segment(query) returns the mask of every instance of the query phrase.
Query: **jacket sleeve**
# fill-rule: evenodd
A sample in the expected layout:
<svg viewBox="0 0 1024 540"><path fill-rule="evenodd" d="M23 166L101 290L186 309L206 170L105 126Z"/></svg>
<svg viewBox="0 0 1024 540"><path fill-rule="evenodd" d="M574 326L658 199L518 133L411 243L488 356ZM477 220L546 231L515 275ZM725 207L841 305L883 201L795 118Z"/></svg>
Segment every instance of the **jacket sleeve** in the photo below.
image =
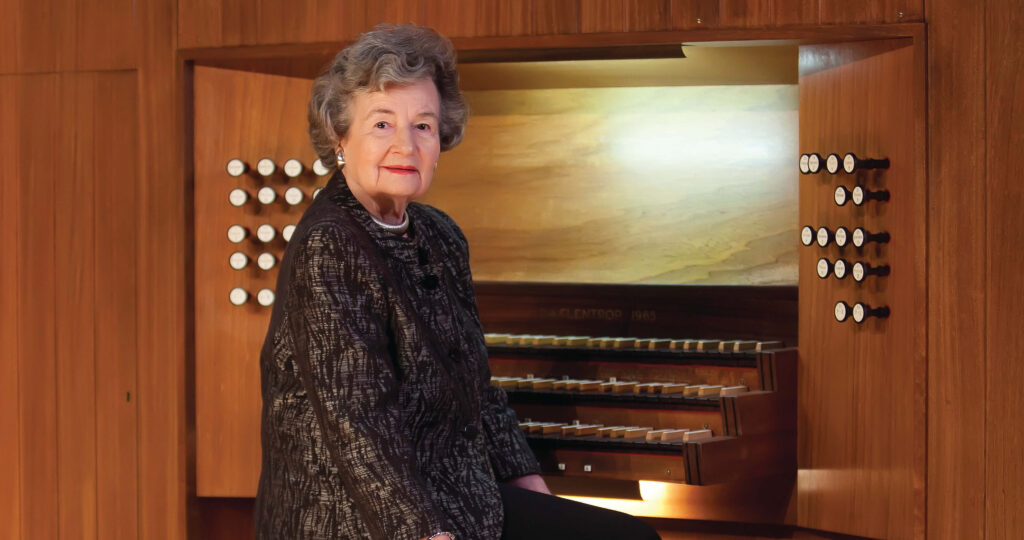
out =
<svg viewBox="0 0 1024 540"><path fill-rule="evenodd" d="M373 539L418 539L448 528L418 472L415 456L409 442L403 437L397 407L397 386L393 362L389 354L386 325L379 314L386 313L380 282L371 277L366 256L333 225L315 225L298 246L292 267L287 309L295 342L295 360L306 393L313 406L317 422L345 490L354 500L356 508Z"/></svg>
<svg viewBox="0 0 1024 540"><path fill-rule="evenodd" d="M451 218L441 213L453 231L457 241L459 250L457 263L459 285L472 313L472 319L466 330L478 333L477 339L481 348L479 372L480 376L481 414L483 431L490 462L497 480L502 482L521 476L540 473L540 466L524 435L518 425L518 421L515 411L508 406L508 399L505 390L491 384L490 379L491 373L487 359L477 305L473 289L469 260L468 242L461 231Z"/></svg>

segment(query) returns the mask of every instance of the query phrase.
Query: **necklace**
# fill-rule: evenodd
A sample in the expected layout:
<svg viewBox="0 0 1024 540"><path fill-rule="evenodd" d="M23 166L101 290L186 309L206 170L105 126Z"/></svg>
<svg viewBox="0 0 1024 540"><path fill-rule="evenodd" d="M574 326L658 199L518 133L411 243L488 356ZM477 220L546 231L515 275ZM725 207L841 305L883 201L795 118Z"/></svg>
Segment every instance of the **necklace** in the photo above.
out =
<svg viewBox="0 0 1024 540"><path fill-rule="evenodd" d="M383 222L377 219L371 214L370 217L376 224L385 230L397 234L402 234L408 229L409 223L409 217L407 212L405 212L402 222L396 225L391 225Z"/></svg>

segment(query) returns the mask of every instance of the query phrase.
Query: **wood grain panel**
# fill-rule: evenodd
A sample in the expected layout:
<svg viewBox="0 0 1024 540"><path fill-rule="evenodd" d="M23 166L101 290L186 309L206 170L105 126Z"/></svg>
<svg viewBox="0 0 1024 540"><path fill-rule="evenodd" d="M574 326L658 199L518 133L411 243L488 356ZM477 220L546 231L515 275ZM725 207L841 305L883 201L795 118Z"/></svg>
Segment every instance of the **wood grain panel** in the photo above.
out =
<svg viewBox="0 0 1024 540"><path fill-rule="evenodd" d="M831 176L825 173L800 178L800 223L817 227L862 226L871 231L889 231L893 240L884 246L870 245L866 249L805 247L800 249L800 395L798 517L801 526L869 537L906 538L923 534L925 354L926 350L924 133L923 56L910 39L858 44L801 47L800 112L800 152L834 152L889 157L892 165L886 172ZM859 285L849 280L820 280L814 271L818 257L839 258L891 265L892 275ZM892 201L860 208L836 207L832 195L836 186L856 183L890 190ZM887 320L870 320L859 326L850 321L840 324L833 318L833 306L839 300L889 306L893 312Z"/></svg>
<svg viewBox="0 0 1024 540"><path fill-rule="evenodd" d="M669 28L669 4L667 0L580 0L580 31L585 32L617 32L659 30Z"/></svg>
<svg viewBox="0 0 1024 540"><path fill-rule="evenodd" d="M124 126L138 126L136 76L134 72L122 72L96 76L94 106L97 119L91 134L95 139L94 169L96 176L95 198L96 264L95 298L96 412L98 527L99 538L129 538L137 536L137 474L138 470L136 388L137 356L136 254L138 161L137 132Z"/></svg>
<svg viewBox="0 0 1024 540"><path fill-rule="evenodd" d="M927 537L935 539L983 538L985 527L985 478L986 412L977 399L985 394L986 361L986 229L984 9L954 1L936 0L929 2L928 76L929 170L928 269L929 273L928 370L928 424Z"/></svg>
<svg viewBox="0 0 1024 540"><path fill-rule="evenodd" d="M280 166L289 158L299 158L308 168L315 157L307 141L305 110L311 80L197 67L195 75L195 231L196 441L197 493L202 496L254 496L260 467L260 404L259 355L269 320L270 310L256 304L256 292L263 288L275 289L277 269L267 272L258 269L254 261L264 250L280 258L285 244L280 238L267 246L255 240L256 227L267 222L280 231L284 225L296 223L307 203L297 208L288 208L280 202L265 207L254 202L242 210L228 205L227 195L235 186L248 190L255 200L256 189L264 185L275 187L280 199L287 185L297 185L305 191L307 202L314 187L327 181L308 172L302 178L286 182L281 172L267 182L250 175L235 179L225 173L225 163L234 156L245 160L253 167L261 157L270 157ZM250 239L239 245L228 243L225 230L236 222L250 229ZM230 254L237 249L246 253L252 261L244 271L234 271L227 265ZM241 286L251 294L249 302L240 308L229 304L228 295L230 289Z"/></svg>
<svg viewBox="0 0 1024 540"><path fill-rule="evenodd" d="M530 33L531 3L520 0L444 0L426 3L424 19L426 25L449 37L522 35Z"/></svg>
<svg viewBox="0 0 1024 540"><path fill-rule="evenodd" d="M574 34L580 32L580 0L531 0L531 11L532 33L537 35L556 34Z"/></svg>
<svg viewBox="0 0 1024 540"><path fill-rule="evenodd" d="M18 125L21 142L19 160L23 163L20 176L21 220L18 247L20 290L32 293L18 296L19 367L18 397L21 414L20 427L22 539L49 539L58 537L58 522L54 518L54 510L58 508L57 404L56 385L54 305L55 300L54 243L54 182L59 170L48 160L66 128L62 118L52 113L53 104L60 102L58 75L35 75L19 77L17 94L20 110Z"/></svg>
<svg viewBox="0 0 1024 540"><path fill-rule="evenodd" d="M63 74L60 85L61 101L59 116L71 127L62 131L61 147L67 149L74 173L58 176L55 192L55 301L58 436L57 445L59 480L59 506L57 515L61 532L76 531L83 538L97 538L97 504L96 375L94 349L96 281L94 186L102 176L97 149L103 143L95 138L97 124L113 119L100 117L94 107L97 97L96 74Z"/></svg>
<svg viewBox="0 0 1024 540"><path fill-rule="evenodd" d="M139 53L138 106L137 259L137 310L138 458L138 529L140 538L183 540L188 537L186 501L194 479L190 471L194 450L187 442L186 422L191 395L191 384L186 384L186 345L189 341L186 318L186 267L189 261L185 209L190 192L185 173L184 82L181 63L176 59L178 3L174 0L154 0L139 3L138 17L142 36Z"/></svg>
<svg viewBox="0 0 1024 540"><path fill-rule="evenodd" d="M1024 380L1024 368L1020 361L1024 340L1020 331L1024 322L1024 310L1019 299L1024 298L1024 281L1020 269L1024 264L1024 212L1024 193L1018 160L1019 150L1024 142L1024 77L1024 37L1019 32L1024 20L1024 12L1018 2L994 0L987 5L985 26L986 106L987 248L986 290L987 294L986 336L987 364L985 401L986 415L986 462L985 537L994 540L1018 537L1024 527L1024 517L1020 511L1024 506L1024 467L1020 454L1024 439L1020 428L1024 423L1024 401L1019 388L1019 381Z"/></svg>
<svg viewBox="0 0 1024 540"><path fill-rule="evenodd" d="M390 0L386 2L367 0L365 11L366 15L365 28L371 28L380 23L393 23L398 24L409 23L424 24L425 14L426 3L415 0Z"/></svg>
<svg viewBox="0 0 1024 540"><path fill-rule="evenodd" d="M461 145L441 158L434 184L423 200L452 214L469 239L475 279L490 281L545 281L549 282L786 284L795 282L795 185L789 177L795 138L795 88L791 85L546 89L465 93L474 112ZM716 202L724 199L734 201L726 207Z"/></svg>
<svg viewBox="0 0 1024 540"><path fill-rule="evenodd" d="M13 246L4 257L0 258L0 433L4 434L0 441L0 486L0 538L21 538L21 428L19 391L19 326L20 288L21 184L17 179L22 175L20 121L19 116L21 107L19 90L22 76L0 76L0 116L6 120L0 123L0 162L7 164L9 176L0 182L0 226Z"/></svg>
<svg viewBox="0 0 1024 540"><path fill-rule="evenodd" d="M917 22L924 20L924 0L874 0L859 2L851 2L843 0L818 0L820 4L820 23L825 24L854 24L892 22Z"/></svg>
<svg viewBox="0 0 1024 540"><path fill-rule="evenodd" d="M105 0L93 2L74 2L70 0L5 0L0 7L0 73L36 73L78 70L107 70L132 68L136 61L134 44L136 38L133 15L133 3L128 0ZM109 39L116 34L121 40Z"/></svg>
<svg viewBox="0 0 1024 540"><path fill-rule="evenodd" d="M818 21L819 0L773 0L771 4L772 8L774 24L778 26L797 25L816 25Z"/></svg>
<svg viewBox="0 0 1024 540"><path fill-rule="evenodd" d="M723 27L759 27L770 26L773 22L772 3L763 1L737 0L720 0L719 24Z"/></svg>
<svg viewBox="0 0 1024 540"><path fill-rule="evenodd" d="M719 0L670 0L669 13L670 27L676 29L711 28L720 26L719 5Z"/></svg>
<svg viewBox="0 0 1024 540"><path fill-rule="evenodd" d="M625 6L621 0L580 0L580 31L584 33L599 32L623 32L626 28Z"/></svg>

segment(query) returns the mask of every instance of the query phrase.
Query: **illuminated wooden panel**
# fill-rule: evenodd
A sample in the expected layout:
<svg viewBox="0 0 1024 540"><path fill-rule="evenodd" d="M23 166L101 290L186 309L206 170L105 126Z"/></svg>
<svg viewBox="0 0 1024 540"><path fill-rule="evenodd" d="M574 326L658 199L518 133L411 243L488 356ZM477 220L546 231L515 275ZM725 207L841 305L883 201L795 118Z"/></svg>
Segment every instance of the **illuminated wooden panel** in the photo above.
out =
<svg viewBox="0 0 1024 540"><path fill-rule="evenodd" d="M796 88L792 85L602 88L467 92L473 112L464 143L441 158L434 184L424 200L444 208L460 224L470 241L474 276L477 280L636 283L793 284L796 280L795 216L796 212Z"/></svg>

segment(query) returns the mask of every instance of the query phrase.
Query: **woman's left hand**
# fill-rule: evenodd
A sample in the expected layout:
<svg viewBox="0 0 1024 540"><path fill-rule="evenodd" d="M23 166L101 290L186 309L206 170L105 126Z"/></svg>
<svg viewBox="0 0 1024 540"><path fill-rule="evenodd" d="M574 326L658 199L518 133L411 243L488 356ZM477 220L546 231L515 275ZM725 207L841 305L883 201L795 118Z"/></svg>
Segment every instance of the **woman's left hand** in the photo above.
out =
<svg viewBox="0 0 1024 540"><path fill-rule="evenodd" d="M508 481L506 483L513 486L538 492L551 495L551 493L542 477L536 474L532 474L515 478Z"/></svg>

